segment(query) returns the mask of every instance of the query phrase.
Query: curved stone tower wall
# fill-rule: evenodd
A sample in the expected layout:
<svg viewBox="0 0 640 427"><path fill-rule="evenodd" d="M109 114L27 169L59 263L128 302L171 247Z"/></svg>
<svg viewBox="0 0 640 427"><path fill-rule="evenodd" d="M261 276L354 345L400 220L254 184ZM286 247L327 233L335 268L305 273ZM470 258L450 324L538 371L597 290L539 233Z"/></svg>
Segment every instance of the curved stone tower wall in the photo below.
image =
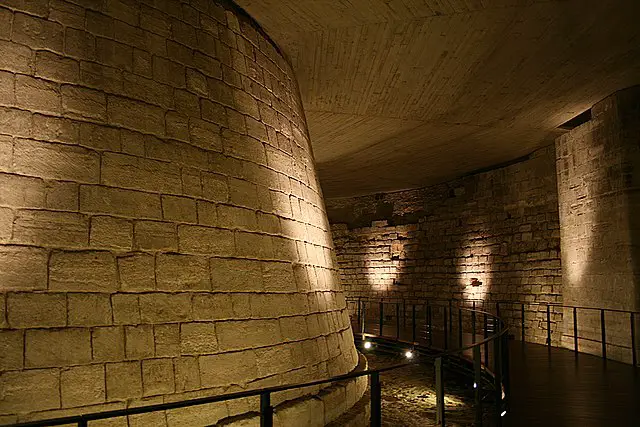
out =
<svg viewBox="0 0 640 427"><path fill-rule="evenodd" d="M334 253L298 90L291 68L260 29L233 5L207 0L47 0L23 2L10 0L0 6L0 423L13 422L174 400L315 379L349 372L358 362L343 296L338 287ZM203 425L259 407L256 400L129 418L129 425ZM104 425L127 425L125 419Z"/></svg>

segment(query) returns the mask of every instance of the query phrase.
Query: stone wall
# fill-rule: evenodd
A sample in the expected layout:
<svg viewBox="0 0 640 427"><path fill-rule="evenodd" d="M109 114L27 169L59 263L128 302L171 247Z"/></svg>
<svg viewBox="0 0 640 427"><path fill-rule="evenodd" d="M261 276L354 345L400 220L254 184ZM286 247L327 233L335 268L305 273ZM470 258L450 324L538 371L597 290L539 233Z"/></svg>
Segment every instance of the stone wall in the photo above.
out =
<svg viewBox="0 0 640 427"><path fill-rule="evenodd" d="M206 0L72 0L28 1L8 0L0 3L0 374L0 423L4 423L168 401L327 377L348 372L356 366L357 358L344 299L337 282L333 249L296 83L290 68L277 49L247 16L230 4ZM255 400L129 417L130 425L202 425L258 408ZM122 418L109 425L128 425Z"/></svg>
<svg viewBox="0 0 640 427"><path fill-rule="evenodd" d="M485 301L562 302L561 284L560 241L555 164L555 149L551 146L537 151L526 160L512 165L427 188L344 199L327 199L327 209L333 232L341 278L348 297L393 297L443 299L479 299ZM534 303L526 307L526 333L528 339L538 342L546 341L546 312ZM514 335L520 337L520 306L502 305L501 312L514 327ZM562 312L552 312L552 331L556 331ZM472 277L482 282L480 287L471 286ZM558 343L561 337L555 332L551 342ZM493 311L494 305L486 305Z"/></svg>
<svg viewBox="0 0 640 427"><path fill-rule="evenodd" d="M640 310L640 274L638 270L640 257L640 200L638 191L640 184L640 86L615 93L592 107L592 120L564 135L557 142L557 161L562 247L564 302L571 305L627 310ZM608 356L627 361L631 360L631 330L629 314L608 312L605 317L605 328L608 345ZM601 345L593 340L601 340L601 312L591 310L579 310L577 314L579 344L580 350L601 354ZM566 315L567 346L573 347L573 313L569 311ZM636 323L636 330L640 330L640 323Z"/></svg>

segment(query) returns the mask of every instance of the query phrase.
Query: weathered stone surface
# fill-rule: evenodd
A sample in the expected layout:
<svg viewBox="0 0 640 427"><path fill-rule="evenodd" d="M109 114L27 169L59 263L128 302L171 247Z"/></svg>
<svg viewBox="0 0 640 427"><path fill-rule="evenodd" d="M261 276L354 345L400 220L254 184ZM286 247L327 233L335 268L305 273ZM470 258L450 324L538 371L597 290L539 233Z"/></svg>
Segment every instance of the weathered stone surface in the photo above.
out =
<svg viewBox="0 0 640 427"><path fill-rule="evenodd" d="M62 406L64 408L101 403L105 401L105 367L101 365L84 366L72 367L61 371L60 377Z"/></svg>
<svg viewBox="0 0 640 427"><path fill-rule="evenodd" d="M120 257L117 260L121 289L127 291L143 291L152 290L156 288L155 269L155 259L153 255L142 253L133 253L126 256Z"/></svg>
<svg viewBox="0 0 640 427"><path fill-rule="evenodd" d="M17 330L0 330L0 370L4 371L21 369L23 366L23 352L24 346L23 341L25 332Z"/></svg>
<svg viewBox="0 0 640 427"><path fill-rule="evenodd" d="M95 362L119 361L124 359L125 355L124 344L124 332L122 327L118 326L112 327L92 328L92 357Z"/></svg>
<svg viewBox="0 0 640 427"><path fill-rule="evenodd" d="M133 398L142 396L142 378L140 362L134 361L129 362L106 363L106 392L108 400Z"/></svg>
<svg viewBox="0 0 640 427"><path fill-rule="evenodd" d="M57 290L80 291L112 291L117 289L116 270L116 265L114 256L110 252L90 251L83 252L56 252L52 253L49 263L49 288Z"/></svg>
<svg viewBox="0 0 640 427"><path fill-rule="evenodd" d="M111 325L112 321L112 315L110 294L86 293L70 293L68 296L68 318L69 326L102 326Z"/></svg>
<svg viewBox="0 0 640 427"><path fill-rule="evenodd" d="M320 363L320 359L303 357L305 350L319 352L317 342L305 348L309 298L297 288L333 287L331 245L310 153L299 95L290 68L248 17L234 18L238 11L229 3L107 1L91 5L84 1L53 0L43 3L10 0L8 7L0 9L0 189L0 246L0 318L2 354L0 368L26 374L56 366L55 379L44 376L41 382L56 393L37 399L44 391L29 378L0 377L0 420L32 419L37 410L62 409L54 415L74 413L90 404L93 411L158 402L167 402L231 391L236 387L299 380L292 373L305 363ZM98 426L199 425L255 409L254 398L237 405L215 404L189 409L96 422ZM349 326L331 314L313 325L318 337ZM334 360L331 372L345 373L351 360ZM315 276L315 284L299 284L301 273ZM255 351L244 351L257 344L261 349L259 367ZM331 311L335 306L326 303L315 311Z"/></svg>
<svg viewBox="0 0 640 427"><path fill-rule="evenodd" d="M46 294L24 293L14 293L7 296L7 318L9 325L13 328L46 327L62 327L67 325L67 297L63 294Z"/></svg>
<svg viewBox="0 0 640 427"><path fill-rule="evenodd" d="M0 377L0 394L4 397L0 402L0 412L5 414L27 412L35 410L43 410L60 408L60 395L58 392L60 384L59 373L59 369L34 369L25 371L14 371L3 373Z"/></svg>
<svg viewBox="0 0 640 427"><path fill-rule="evenodd" d="M27 330L25 337L25 367L60 367L91 362L91 352L90 333L89 329L73 328L53 330Z"/></svg>
<svg viewBox="0 0 640 427"><path fill-rule="evenodd" d="M218 347L216 331L214 323L190 323L181 325L180 335L181 337L181 353L184 355L190 355L209 354L217 352Z"/></svg>
<svg viewBox="0 0 640 427"><path fill-rule="evenodd" d="M206 387L211 387L233 385L243 385L256 378L257 378L256 354L253 350L239 352L205 356L199 357L200 374L202 385Z"/></svg>
<svg viewBox="0 0 640 427"><path fill-rule="evenodd" d="M16 290L45 289L47 286L47 251L38 248L17 246L2 246L0 249L0 277L1 289L6 290Z"/></svg>
<svg viewBox="0 0 640 427"><path fill-rule="evenodd" d="M190 290L206 290L210 289L210 280L209 267L207 258L203 257L175 254L162 254L158 256L156 261L157 265L156 269L158 289L179 291Z"/></svg>
<svg viewBox="0 0 640 427"><path fill-rule="evenodd" d="M167 359L161 359L143 360L142 365L143 393L144 396L148 396L173 393L175 388L174 381L173 363L171 359L165 358Z"/></svg>

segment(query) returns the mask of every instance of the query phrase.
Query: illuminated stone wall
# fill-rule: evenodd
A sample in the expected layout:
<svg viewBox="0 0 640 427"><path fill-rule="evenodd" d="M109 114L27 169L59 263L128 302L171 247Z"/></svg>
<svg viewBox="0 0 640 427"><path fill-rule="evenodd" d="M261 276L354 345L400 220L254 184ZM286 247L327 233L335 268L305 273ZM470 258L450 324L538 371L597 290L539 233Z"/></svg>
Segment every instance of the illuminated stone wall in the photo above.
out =
<svg viewBox="0 0 640 427"><path fill-rule="evenodd" d="M628 310L640 310L640 199L640 86L615 93L592 107L592 120L564 135L557 142L558 174L563 268L563 293L565 303L573 305ZM608 356L627 361L631 361L631 331L629 314L607 313L605 320L606 339L610 344L607 349ZM601 354L601 344L590 340L601 340L600 311L579 310L578 315L578 334L580 350ZM565 314L567 337L565 344L573 348L573 312Z"/></svg>
<svg viewBox="0 0 640 427"><path fill-rule="evenodd" d="M358 362L343 296L338 287L330 232L315 171L297 86L289 65L254 23L230 4L204 0L85 0L0 1L0 423L164 402L348 373ZM203 425L259 407L255 401L131 417L129 425ZM347 408L364 390L341 387L328 396ZM322 400L313 400L313 418L331 420L339 410L323 411ZM122 418L109 425L128 425ZM295 394L274 397L276 403Z"/></svg>
<svg viewBox="0 0 640 427"><path fill-rule="evenodd" d="M342 282L348 296L376 297L380 296L418 298L503 300L533 302L562 302L560 243L555 164L555 150L552 146L537 151L527 160L509 166L463 178L444 184L422 189L344 199L327 199L327 210L332 227ZM534 306L527 308L525 329L528 339L538 342L546 340L545 314ZM520 307L501 306L501 314L520 328ZM552 331L557 329L562 313L555 311L552 315ZM482 286L473 288L470 284L472 278L480 279ZM560 336L554 332L553 342L560 342Z"/></svg>

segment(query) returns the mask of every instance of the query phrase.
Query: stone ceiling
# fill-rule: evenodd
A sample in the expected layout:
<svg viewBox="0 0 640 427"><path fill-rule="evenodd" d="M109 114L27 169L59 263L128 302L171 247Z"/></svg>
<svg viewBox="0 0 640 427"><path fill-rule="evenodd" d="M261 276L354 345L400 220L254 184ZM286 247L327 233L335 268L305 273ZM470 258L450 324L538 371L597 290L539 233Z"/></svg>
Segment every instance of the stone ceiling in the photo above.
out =
<svg viewBox="0 0 640 427"><path fill-rule="evenodd" d="M444 181L481 169L516 159L552 142L560 132L557 127L616 90L640 83L640 0L237 0L264 28L290 59L298 78L324 194L333 197L419 187Z"/></svg>

